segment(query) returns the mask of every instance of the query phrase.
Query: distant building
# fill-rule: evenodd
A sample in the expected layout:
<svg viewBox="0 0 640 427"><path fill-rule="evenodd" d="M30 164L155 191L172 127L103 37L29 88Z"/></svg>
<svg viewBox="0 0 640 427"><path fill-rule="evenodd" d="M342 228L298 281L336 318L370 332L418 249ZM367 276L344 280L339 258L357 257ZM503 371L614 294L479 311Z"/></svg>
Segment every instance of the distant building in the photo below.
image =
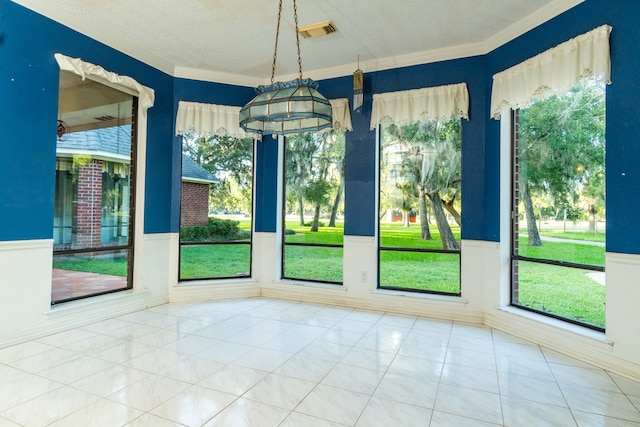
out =
<svg viewBox="0 0 640 427"><path fill-rule="evenodd" d="M131 144L131 125L124 125L69 133L58 140L56 151L56 171L54 209L54 245L58 248L93 247L125 244L128 239L129 225ZM218 182L217 178L189 158L183 155L182 166L181 226L206 225L208 220L209 185Z"/></svg>

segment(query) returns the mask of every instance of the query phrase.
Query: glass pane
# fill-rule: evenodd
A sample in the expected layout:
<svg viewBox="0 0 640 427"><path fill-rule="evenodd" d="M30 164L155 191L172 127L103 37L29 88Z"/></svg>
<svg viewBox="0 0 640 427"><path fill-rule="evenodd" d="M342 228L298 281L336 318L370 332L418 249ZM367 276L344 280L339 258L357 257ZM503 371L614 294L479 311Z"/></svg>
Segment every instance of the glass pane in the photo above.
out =
<svg viewBox="0 0 640 427"><path fill-rule="evenodd" d="M219 278L250 277L251 244L241 245L235 244L233 245L217 244L215 245L209 245L181 246L180 259L180 279L208 279Z"/></svg>
<svg viewBox="0 0 640 427"><path fill-rule="evenodd" d="M342 244L344 232L344 167L345 137L343 132L329 132L318 134L309 133L292 135L286 138L285 198L283 207L285 219L285 241L290 242L322 243L327 244Z"/></svg>
<svg viewBox="0 0 640 427"><path fill-rule="evenodd" d="M380 245L394 247L416 247L455 250L459 250L461 203L460 185L461 175L461 121L455 118L447 122L432 121L416 123L400 127L395 125L381 126L380 145Z"/></svg>
<svg viewBox="0 0 640 427"><path fill-rule="evenodd" d="M309 281L330 282L342 283L343 279L343 248L320 247L306 246L284 246L284 268L283 277L289 279L296 279Z"/></svg>
<svg viewBox="0 0 640 427"><path fill-rule="evenodd" d="M460 290L459 254L384 251L384 248L423 249L460 251L461 199L461 121L453 117L449 122L431 121L419 122L403 126L387 125L380 127L380 172L379 241L380 248L379 286L405 289L458 294Z"/></svg>
<svg viewBox="0 0 640 427"><path fill-rule="evenodd" d="M603 328L605 327L605 273L573 268L522 261L515 261L515 275L517 276L518 286L513 295L513 303L538 311Z"/></svg>
<svg viewBox="0 0 640 427"><path fill-rule="evenodd" d="M344 171L345 137L344 132L331 131L323 133L305 133L288 136L285 140L285 196L283 201L284 235L284 242L343 245L344 232ZM342 283L342 248L285 247L283 249L284 268L283 277L310 281L335 282ZM312 258L316 253L319 258L327 254L328 259ZM329 269L322 273L321 268Z"/></svg>
<svg viewBox="0 0 640 427"><path fill-rule="evenodd" d="M460 293L460 254L452 254L395 251L380 250L380 278L379 287L387 287L450 293L456 294Z"/></svg>
<svg viewBox="0 0 640 427"><path fill-rule="evenodd" d="M132 125L122 125L112 127L101 128L72 132L57 143L56 182L54 204L54 250L79 249L130 245L131 171L131 155ZM131 111L131 101L123 103L123 108ZM84 154L69 154L69 151L84 151ZM94 158L92 151L100 154L101 158ZM107 155L113 156L112 160L104 159Z"/></svg>
<svg viewBox="0 0 640 427"><path fill-rule="evenodd" d="M129 288L127 278L130 249L118 250L76 254L54 254L53 261L52 304L68 300Z"/></svg>
<svg viewBox="0 0 640 427"><path fill-rule="evenodd" d="M514 224L516 232L514 254L535 258L555 260L604 267L606 219L605 214L605 93L603 84L593 81L586 84L577 86L563 94L540 101L533 100L530 107L518 110L517 135L517 166L515 179L516 193Z"/></svg>
<svg viewBox="0 0 640 427"><path fill-rule="evenodd" d="M218 136L206 138L195 135L188 135L183 138L181 201L181 219L180 242L246 242L248 245L217 245L181 246L180 279L212 279L224 277L246 277L250 275L251 252L253 177L253 139L240 139L228 136Z"/></svg>

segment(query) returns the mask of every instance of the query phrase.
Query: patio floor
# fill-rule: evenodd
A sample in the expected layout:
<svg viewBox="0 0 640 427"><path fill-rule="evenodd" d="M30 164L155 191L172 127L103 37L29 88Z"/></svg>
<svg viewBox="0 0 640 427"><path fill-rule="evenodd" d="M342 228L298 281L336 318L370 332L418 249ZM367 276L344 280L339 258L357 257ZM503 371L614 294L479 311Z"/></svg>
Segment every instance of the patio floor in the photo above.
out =
<svg viewBox="0 0 640 427"><path fill-rule="evenodd" d="M53 268L53 273L51 298L52 302L85 296L112 290L123 289L127 287L127 278L125 277L100 274L57 269Z"/></svg>

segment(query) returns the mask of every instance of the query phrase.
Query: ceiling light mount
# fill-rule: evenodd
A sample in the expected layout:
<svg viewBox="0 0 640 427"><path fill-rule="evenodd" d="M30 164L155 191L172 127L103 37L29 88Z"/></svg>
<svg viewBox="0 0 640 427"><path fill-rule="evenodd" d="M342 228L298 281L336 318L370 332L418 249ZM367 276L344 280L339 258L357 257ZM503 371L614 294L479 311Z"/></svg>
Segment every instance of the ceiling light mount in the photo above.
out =
<svg viewBox="0 0 640 427"><path fill-rule="evenodd" d="M324 96L317 91L318 83L310 79L303 79L299 37L296 0L293 0L293 11L296 29L296 38L299 78L286 82L274 82L282 8L282 0L279 0L279 6L276 31L276 36L270 85L260 86L255 90L259 93L240 110L240 125L245 131L260 134L287 135L285 134L318 131L332 126L332 112L330 103Z"/></svg>

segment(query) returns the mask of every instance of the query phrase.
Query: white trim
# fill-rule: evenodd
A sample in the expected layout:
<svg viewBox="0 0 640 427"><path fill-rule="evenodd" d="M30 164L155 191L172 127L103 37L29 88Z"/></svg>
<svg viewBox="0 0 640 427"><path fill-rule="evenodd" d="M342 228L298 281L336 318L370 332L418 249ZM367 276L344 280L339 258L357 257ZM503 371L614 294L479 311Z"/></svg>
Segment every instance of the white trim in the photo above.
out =
<svg viewBox="0 0 640 427"><path fill-rule="evenodd" d="M218 183L218 181L208 180L182 176L181 178L181 182L186 182L200 184L213 184Z"/></svg>
<svg viewBox="0 0 640 427"><path fill-rule="evenodd" d="M75 155L86 155L90 156L95 159L107 161L114 161L127 164L130 164L131 160L130 156L123 155L111 153L106 151L98 150L76 149L64 148L60 148L56 150L56 157L71 157Z"/></svg>
<svg viewBox="0 0 640 427"><path fill-rule="evenodd" d="M0 251L16 251L38 249L53 249L53 239L39 239L37 240L27 240L5 241L0 241Z"/></svg>
<svg viewBox="0 0 640 427"><path fill-rule="evenodd" d="M109 32L101 31L89 22L62 10L53 1L33 0L11 0L16 3L35 11L57 22L122 52L173 77L251 87L270 83L269 76L260 77L246 76L212 70L200 69L172 64L127 40ZM551 19L583 2L585 0L557 0L548 4L505 29L483 41L467 44L391 57L360 61L360 67L365 73L486 54ZM313 70L305 70L305 77L320 80L351 75L358 66L357 61L353 63ZM293 75L277 76L277 80L286 81L298 77Z"/></svg>
<svg viewBox="0 0 640 427"><path fill-rule="evenodd" d="M182 282L175 286L171 286L169 290L169 302L186 302L238 298L245 298L258 297L262 294L260 288L255 280L246 280L248 281L218 283L214 282L199 282L196 284L186 284Z"/></svg>

